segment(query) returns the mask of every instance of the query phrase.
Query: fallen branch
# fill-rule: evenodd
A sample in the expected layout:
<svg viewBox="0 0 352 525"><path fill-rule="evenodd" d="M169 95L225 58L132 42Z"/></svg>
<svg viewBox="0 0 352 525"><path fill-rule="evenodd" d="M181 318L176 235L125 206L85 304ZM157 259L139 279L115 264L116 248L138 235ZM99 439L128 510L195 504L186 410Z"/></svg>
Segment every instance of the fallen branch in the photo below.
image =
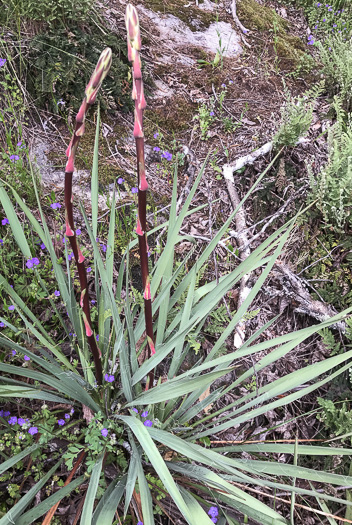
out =
<svg viewBox="0 0 352 525"><path fill-rule="evenodd" d="M245 166L253 164L258 157L263 156L272 151L273 147L273 141L270 141L257 150L245 156L241 157L236 161L234 165L225 164L228 170L232 169L232 173L239 170ZM309 142L308 139L302 137L297 141L296 145Z"/></svg>
<svg viewBox="0 0 352 525"><path fill-rule="evenodd" d="M249 33L249 30L245 28L241 22L240 21L237 15L237 11L236 0L232 0L231 7L232 14L235 24L240 28L243 33Z"/></svg>

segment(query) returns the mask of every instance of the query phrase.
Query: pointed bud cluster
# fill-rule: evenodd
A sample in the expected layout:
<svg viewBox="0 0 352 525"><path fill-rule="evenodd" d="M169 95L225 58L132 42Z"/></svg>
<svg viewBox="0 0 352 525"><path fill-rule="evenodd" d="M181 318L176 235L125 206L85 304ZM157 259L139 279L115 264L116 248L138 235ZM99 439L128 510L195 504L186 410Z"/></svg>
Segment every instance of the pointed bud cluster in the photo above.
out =
<svg viewBox="0 0 352 525"><path fill-rule="evenodd" d="M85 91L87 104L92 104L95 102L98 91L110 68L112 60L112 52L110 48L106 48L101 54L96 67L88 84Z"/></svg>

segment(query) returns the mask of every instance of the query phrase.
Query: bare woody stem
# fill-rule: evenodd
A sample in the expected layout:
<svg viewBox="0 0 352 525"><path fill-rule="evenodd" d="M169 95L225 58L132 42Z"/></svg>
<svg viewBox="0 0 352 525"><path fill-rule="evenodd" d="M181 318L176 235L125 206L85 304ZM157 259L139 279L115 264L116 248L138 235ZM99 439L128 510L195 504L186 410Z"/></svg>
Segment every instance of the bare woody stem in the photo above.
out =
<svg viewBox="0 0 352 525"><path fill-rule="evenodd" d="M99 385L102 385L102 374L101 353L97 345L91 325L89 298L87 292L87 275L84 263L85 258L82 253L78 245L76 237L73 216L72 176L74 171L74 167L75 157L79 142L85 131L85 118L89 108L94 104L99 89L110 68L112 59L112 52L110 48L106 48L101 54L96 67L85 90L85 97L79 110L76 117L76 126L71 140L65 154L68 158L65 170L65 206L66 236L69 238L71 247L75 258L78 270L81 290L80 301L80 305L83 311L83 318L88 342L94 358L96 378Z"/></svg>
<svg viewBox="0 0 352 525"><path fill-rule="evenodd" d="M143 85L140 54L141 46L141 40L138 13L134 6L127 4L125 20L127 32L128 59L133 65L133 82L132 99L135 100L134 127L134 135L136 143L138 184L138 212L136 232L138 236L142 278L144 293L145 316L147 340L147 358L156 353L155 352L153 331L152 308L149 271L148 268L148 248L146 231L147 227L146 222L146 197L148 186L145 167L144 152L143 112L146 107ZM148 377L149 381L148 385L152 386L154 375L152 371Z"/></svg>

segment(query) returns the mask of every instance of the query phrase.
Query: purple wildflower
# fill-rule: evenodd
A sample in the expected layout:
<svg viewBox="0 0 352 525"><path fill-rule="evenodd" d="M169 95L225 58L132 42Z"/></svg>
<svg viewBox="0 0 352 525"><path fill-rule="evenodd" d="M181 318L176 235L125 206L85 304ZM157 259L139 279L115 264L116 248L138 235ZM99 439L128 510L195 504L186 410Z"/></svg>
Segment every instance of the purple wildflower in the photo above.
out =
<svg viewBox="0 0 352 525"><path fill-rule="evenodd" d="M8 422L10 425L14 425L17 424L17 417L15 416L11 416L13 417L9 418Z"/></svg>
<svg viewBox="0 0 352 525"><path fill-rule="evenodd" d="M99 334L97 334L96 339L98 342L99 340Z"/></svg>
<svg viewBox="0 0 352 525"><path fill-rule="evenodd" d="M43 242L40 246L43 251L46 247L44 243Z"/></svg>
<svg viewBox="0 0 352 525"><path fill-rule="evenodd" d="M63 426L65 424L65 420L63 419L59 419L58 421L58 425L61 426Z"/></svg>
<svg viewBox="0 0 352 525"><path fill-rule="evenodd" d="M210 517L216 518L218 516L219 512L217 507L216 506L212 506L212 508L211 506L208 512L208 515L212 516Z"/></svg>
<svg viewBox="0 0 352 525"><path fill-rule="evenodd" d="M66 413L65 415L65 419L70 419L70 414Z"/></svg>
<svg viewBox="0 0 352 525"><path fill-rule="evenodd" d="M4 417L6 417L10 416L10 412L9 411L5 411L3 414Z"/></svg>
<svg viewBox="0 0 352 525"><path fill-rule="evenodd" d="M159 133L157 132L152 136L155 138L157 138L159 135Z"/></svg>
<svg viewBox="0 0 352 525"><path fill-rule="evenodd" d="M3 67L6 62L6 59L0 59L0 67Z"/></svg>
<svg viewBox="0 0 352 525"><path fill-rule="evenodd" d="M24 355L24 359L25 361L29 361L30 359L31 358L26 355Z"/></svg>
<svg viewBox="0 0 352 525"><path fill-rule="evenodd" d="M132 193L137 193L138 192L138 188L136 187L132 187L131 190Z"/></svg>
<svg viewBox="0 0 352 525"><path fill-rule="evenodd" d="M210 114L210 116L214 116L214 111L212 111L208 114Z"/></svg>
<svg viewBox="0 0 352 525"><path fill-rule="evenodd" d="M147 420L144 422L144 426L149 427L151 427L153 423L152 422L151 420Z"/></svg>
<svg viewBox="0 0 352 525"><path fill-rule="evenodd" d="M57 297L61 296L60 295L60 291L56 290L55 289L54 295Z"/></svg>
<svg viewBox="0 0 352 525"><path fill-rule="evenodd" d="M5 217L2 221L2 225L4 225L9 224L9 220L6 218Z"/></svg>
<svg viewBox="0 0 352 525"><path fill-rule="evenodd" d="M36 427L30 427L28 431L29 434L33 435L37 433L38 433L38 428Z"/></svg>
<svg viewBox="0 0 352 525"><path fill-rule="evenodd" d="M92 271L91 267L88 267L87 270L88 273Z"/></svg>
<svg viewBox="0 0 352 525"><path fill-rule="evenodd" d="M18 418L17 422L18 424L18 425L22 426L25 422L26 421L22 418Z"/></svg>
<svg viewBox="0 0 352 525"><path fill-rule="evenodd" d="M8 310L12 311L16 308L15 307L14 305L10 305L8 308Z"/></svg>
<svg viewBox="0 0 352 525"><path fill-rule="evenodd" d="M15 351L17 350L12 350L12 355L15 356L17 352Z"/></svg>
<svg viewBox="0 0 352 525"><path fill-rule="evenodd" d="M148 411L144 411L141 415L141 417L147 417L148 415Z"/></svg>
<svg viewBox="0 0 352 525"><path fill-rule="evenodd" d="M161 149L157 146L153 148L154 151L159 152L160 150Z"/></svg>
<svg viewBox="0 0 352 525"><path fill-rule="evenodd" d="M79 236L81 234L81 230L79 229L77 229L75 233L77 233L75 234Z"/></svg>
<svg viewBox="0 0 352 525"><path fill-rule="evenodd" d="M104 427L101 431L101 433L103 437L107 437L108 434L108 430L105 428Z"/></svg>
<svg viewBox="0 0 352 525"><path fill-rule="evenodd" d="M133 411L138 414L138 409L136 408L132 408Z"/></svg>
<svg viewBox="0 0 352 525"><path fill-rule="evenodd" d="M124 181L125 183L125 179L124 179L120 177L121 178L118 178L117 182L120 186Z"/></svg>
<svg viewBox="0 0 352 525"><path fill-rule="evenodd" d="M12 155L9 157L12 162L14 162L18 160L19 160L19 156L17 155Z"/></svg>
<svg viewBox="0 0 352 525"><path fill-rule="evenodd" d="M5 327L6 326L5 323L1 322L0 323L0 327Z"/></svg>

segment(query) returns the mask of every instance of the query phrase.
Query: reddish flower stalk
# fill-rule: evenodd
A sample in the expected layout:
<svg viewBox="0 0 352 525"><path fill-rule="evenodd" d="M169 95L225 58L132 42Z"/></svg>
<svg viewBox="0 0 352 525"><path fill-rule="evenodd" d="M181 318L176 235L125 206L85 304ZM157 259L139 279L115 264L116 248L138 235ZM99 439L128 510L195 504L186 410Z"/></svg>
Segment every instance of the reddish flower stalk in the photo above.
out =
<svg viewBox="0 0 352 525"><path fill-rule="evenodd" d="M85 258L82 253L78 245L76 237L73 216L72 175L74 171L74 164L76 152L81 138L85 131L85 118L89 108L94 104L99 89L110 68L112 59L112 52L110 48L106 48L100 55L97 65L85 90L85 97L79 110L76 117L76 126L71 140L66 152L68 159L65 170L65 206L66 234L70 241L70 243L76 262L78 270L81 289L80 305L83 310L83 317L87 338L94 358L96 378L98 384L102 384L102 374L101 353L97 345L91 325L90 309L87 291L87 278L86 269L84 263Z"/></svg>
<svg viewBox="0 0 352 525"><path fill-rule="evenodd" d="M144 293L145 316L147 340L147 358L155 354L153 330L152 311L152 304L150 288L150 280L148 266L148 248L146 231L147 227L146 222L146 197L148 186L146 176L144 154L143 111L146 107L143 85L140 54L141 46L141 40L138 13L134 6L127 4L125 20L127 32L128 59L133 65L133 82L132 99L135 100L134 127L134 135L136 143L137 159L138 189L138 213L136 233L138 234L139 242L139 249L141 265L142 281ZM150 373L148 377L147 386L152 386L154 374Z"/></svg>

